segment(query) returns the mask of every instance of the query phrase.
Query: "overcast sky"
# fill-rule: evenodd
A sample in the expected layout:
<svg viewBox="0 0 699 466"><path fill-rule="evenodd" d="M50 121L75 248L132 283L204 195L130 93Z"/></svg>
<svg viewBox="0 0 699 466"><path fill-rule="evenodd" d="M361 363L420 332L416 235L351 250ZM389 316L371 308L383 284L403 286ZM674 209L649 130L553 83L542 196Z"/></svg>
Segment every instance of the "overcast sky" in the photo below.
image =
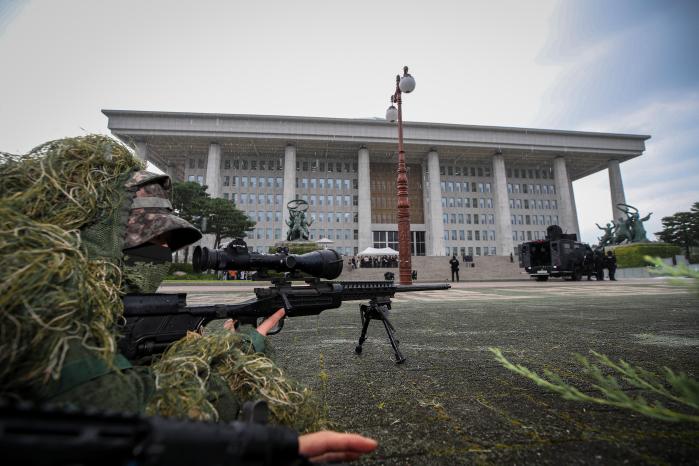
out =
<svg viewBox="0 0 699 466"><path fill-rule="evenodd" d="M653 215L646 229L659 232L661 217L690 207L699 197L699 1L585 0L492 1L297 1L0 0L0 150L20 153L46 140L91 132L108 133L102 108L360 118L383 117L396 76L407 63L418 84L415 91L404 99L405 120L650 134L645 155L621 165L627 202ZM593 223L605 223L612 217L607 171L573 183L583 239L594 243L600 232Z"/></svg>

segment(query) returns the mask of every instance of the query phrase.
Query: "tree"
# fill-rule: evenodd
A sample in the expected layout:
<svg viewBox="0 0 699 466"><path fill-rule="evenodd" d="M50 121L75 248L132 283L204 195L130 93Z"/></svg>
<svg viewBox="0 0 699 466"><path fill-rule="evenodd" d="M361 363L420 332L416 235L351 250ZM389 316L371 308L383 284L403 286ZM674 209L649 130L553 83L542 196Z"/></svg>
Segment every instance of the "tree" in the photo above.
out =
<svg viewBox="0 0 699 466"><path fill-rule="evenodd" d="M219 198L207 199L204 205L205 209L202 213L206 219L203 233L215 235L214 248L219 248L222 240L227 238L229 239L242 238L246 236L248 231L254 230L256 222L252 221L245 213L236 208L234 202Z"/></svg>
<svg viewBox="0 0 699 466"><path fill-rule="evenodd" d="M215 234L214 248L218 248L222 240L228 238L232 239L245 237L249 231L255 227L255 222L251 220L230 201L219 198L213 198L206 192L207 186L194 182L174 182L173 187L173 197L172 202L175 213L180 217L201 229L203 234ZM185 248L183 261L187 262L189 250Z"/></svg>
<svg viewBox="0 0 699 466"><path fill-rule="evenodd" d="M684 249L687 256L690 256L690 247L699 244L699 202L694 204L689 212L678 212L670 216L662 218L663 231L655 233L658 238L662 241L680 246Z"/></svg>
<svg viewBox="0 0 699 466"><path fill-rule="evenodd" d="M202 213L206 202L210 199L209 194L206 192L207 186L194 182L175 182L173 185L173 197L172 202L174 211L178 216L191 223L200 226L201 224Z"/></svg>

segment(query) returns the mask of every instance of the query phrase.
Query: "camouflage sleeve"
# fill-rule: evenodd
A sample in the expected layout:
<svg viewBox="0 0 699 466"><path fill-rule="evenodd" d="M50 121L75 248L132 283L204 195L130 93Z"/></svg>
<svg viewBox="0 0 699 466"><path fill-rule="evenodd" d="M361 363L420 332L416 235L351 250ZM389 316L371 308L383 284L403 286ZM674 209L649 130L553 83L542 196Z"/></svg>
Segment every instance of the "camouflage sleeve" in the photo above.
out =
<svg viewBox="0 0 699 466"><path fill-rule="evenodd" d="M259 333L256 330L253 326L249 325L243 325L238 330L243 338L252 345L253 352L262 353L269 357L268 351L267 337L263 336Z"/></svg>
<svg viewBox="0 0 699 466"><path fill-rule="evenodd" d="M153 375L148 367L134 367L120 372L113 371L75 386L64 392L52 397L47 401L61 405L69 405L80 408L91 408L123 412L144 413L147 402L154 392L155 388Z"/></svg>

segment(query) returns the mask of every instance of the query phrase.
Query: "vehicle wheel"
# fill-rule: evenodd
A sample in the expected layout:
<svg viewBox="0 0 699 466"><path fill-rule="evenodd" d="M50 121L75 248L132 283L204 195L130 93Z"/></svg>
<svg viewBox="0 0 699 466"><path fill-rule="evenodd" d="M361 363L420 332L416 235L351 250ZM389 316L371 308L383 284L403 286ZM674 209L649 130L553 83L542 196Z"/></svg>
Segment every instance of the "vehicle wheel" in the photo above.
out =
<svg viewBox="0 0 699 466"><path fill-rule="evenodd" d="M536 276L535 279L540 282L548 281L549 277L547 276Z"/></svg>
<svg viewBox="0 0 699 466"><path fill-rule="evenodd" d="M576 269L573 274L573 280L576 281L581 281L582 279L583 274L581 269Z"/></svg>

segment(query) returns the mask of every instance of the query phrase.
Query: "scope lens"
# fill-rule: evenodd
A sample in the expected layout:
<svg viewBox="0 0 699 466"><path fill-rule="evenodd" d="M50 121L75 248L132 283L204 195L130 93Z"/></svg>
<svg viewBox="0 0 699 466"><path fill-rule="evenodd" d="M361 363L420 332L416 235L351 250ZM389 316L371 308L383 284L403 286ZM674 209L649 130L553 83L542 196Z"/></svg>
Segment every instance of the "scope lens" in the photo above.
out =
<svg viewBox="0 0 699 466"><path fill-rule="evenodd" d="M202 249L200 246L196 246L194 250L192 258L193 270L196 273L201 273L203 269L201 267Z"/></svg>

